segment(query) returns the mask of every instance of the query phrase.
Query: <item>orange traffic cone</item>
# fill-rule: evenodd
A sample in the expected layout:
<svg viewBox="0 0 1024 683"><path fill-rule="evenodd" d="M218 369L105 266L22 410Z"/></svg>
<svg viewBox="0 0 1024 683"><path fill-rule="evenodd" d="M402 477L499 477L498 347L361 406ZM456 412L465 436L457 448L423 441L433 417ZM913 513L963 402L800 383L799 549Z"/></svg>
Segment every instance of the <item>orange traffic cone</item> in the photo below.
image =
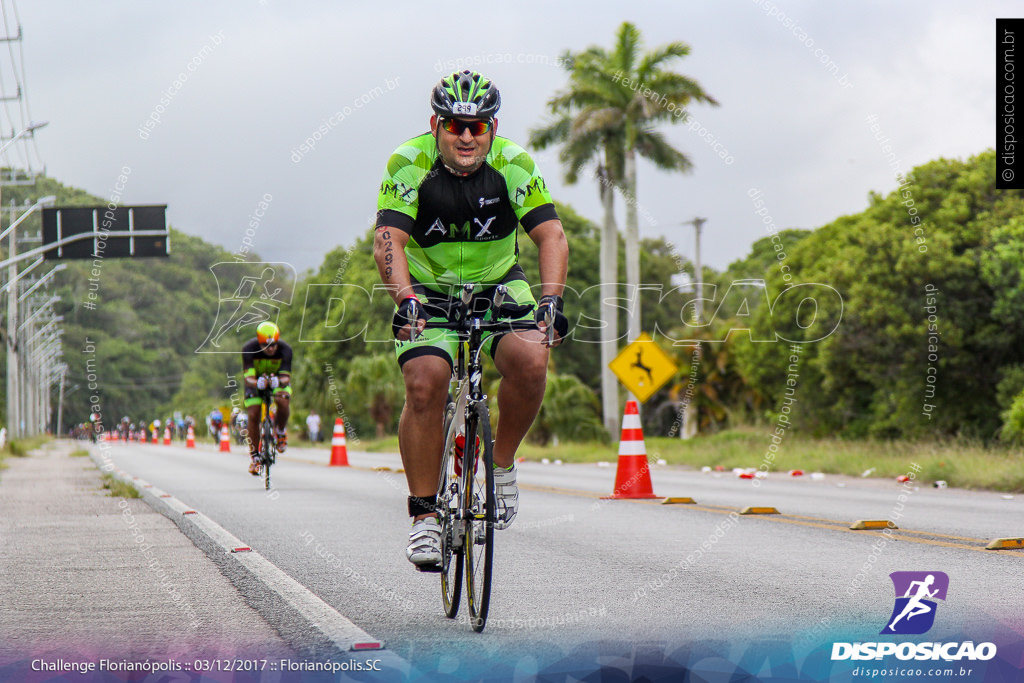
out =
<svg viewBox="0 0 1024 683"><path fill-rule="evenodd" d="M190 424L187 429L187 433L186 448L195 448L195 444L194 429Z"/></svg>
<svg viewBox="0 0 1024 683"><path fill-rule="evenodd" d="M225 425L223 425L221 430L220 437L220 443L219 452L230 452L230 435L228 427Z"/></svg>
<svg viewBox="0 0 1024 683"><path fill-rule="evenodd" d="M617 471L613 494L603 498L610 499L643 499L658 498L653 493L649 467L637 403L634 399L626 402L622 428Z"/></svg>
<svg viewBox="0 0 1024 683"><path fill-rule="evenodd" d="M171 437L169 428L165 427L163 438L163 445L171 445Z"/></svg>
<svg viewBox="0 0 1024 683"><path fill-rule="evenodd" d="M153 430L152 437L152 441L151 441L154 445L159 443L158 432L158 431L155 427Z"/></svg>
<svg viewBox="0 0 1024 683"><path fill-rule="evenodd" d="M338 417L335 423L332 440L332 444L331 457L329 466L348 466L346 439L345 430L342 418Z"/></svg>

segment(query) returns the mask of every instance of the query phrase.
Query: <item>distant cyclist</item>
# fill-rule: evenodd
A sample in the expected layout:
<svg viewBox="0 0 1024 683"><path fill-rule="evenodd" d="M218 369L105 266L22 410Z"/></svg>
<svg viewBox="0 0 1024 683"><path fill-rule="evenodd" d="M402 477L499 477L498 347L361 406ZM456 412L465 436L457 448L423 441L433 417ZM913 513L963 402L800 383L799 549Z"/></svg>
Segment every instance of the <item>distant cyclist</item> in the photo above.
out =
<svg viewBox="0 0 1024 683"><path fill-rule="evenodd" d="M290 412L289 402L291 394L290 377L293 353L290 345L280 340L280 330L276 324L266 321L257 326L257 336L245 343L242 349L243 374L245 385L245 405L248 415L248 435L251 460L249 471L254 476L260 475L260 443L261 401L259 391L268 388L273 389L274 402L277 408L275 419L277 449L281 454L286 450L287 442L286 427Z"/></svg>
<svg viewBox="0 0 1024 683"><path fill-rule="evenodd" d="M247 442L248 432L248 418L246 412L239 412L233 421L237 436L237 442L239 445L243 445Z"/></svg>
<svg viewBox="0 0 1024 683"><path fill-rule="evenodd" d="M379 194L374 254L382 282L389 287L397 308L393 321L397 358L404 378L406 397L399 425L399 444L410 492L407 509L413 521L406 558L419 568L435 567L440 561L440 532L435 510L443 436L443 420L457 336L452 332L432 328L410 343L410 324L422 331L426 318L421 301L444 301L457 295L463 283L478 284L477 295L488 296L499 283L508 286L507 303L536 306L526 319L544 319L518 260L517 232L520 225L539 250L541 306L550 303L555 311L556 345L568 330L561 299L567 272L568 245L550 194L532 158L520 146L496 134L500 95L494 84L480 74L466 70L443 78L432 90L430 131L402 143L389 160ZM496 528L507 528L518 513L518 488L513 456L538 413L544 396L549 352L540 330L520 333L490 335L484 346L502 377L497 400L500 414L494 444L494 478L498 504Z"/></svg>
<svg viewBox="0 0 1024 683"><path fill-rule="evenodd" d="M223 415L219 408L214 408L207 418L208 428L212 436L215 443L219 443L223 424Z"/></svg>

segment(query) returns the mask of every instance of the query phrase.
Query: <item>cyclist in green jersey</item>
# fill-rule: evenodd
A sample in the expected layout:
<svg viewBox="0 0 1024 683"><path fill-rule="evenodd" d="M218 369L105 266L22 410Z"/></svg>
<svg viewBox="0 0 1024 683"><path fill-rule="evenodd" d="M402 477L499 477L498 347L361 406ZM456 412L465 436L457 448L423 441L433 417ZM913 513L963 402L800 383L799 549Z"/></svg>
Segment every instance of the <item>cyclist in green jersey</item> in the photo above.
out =
<svg viewBox="0 0 1024 683"><path fill-rule="evenodd" d="M262 399L259 392L267 388L272 389L276 410L275 419L277 452L285 453L287 442L286 427L290 412L291 385L290 378L293 352L289 344L280 340L280 331L277 325L267 320L257 325L257 336L242 346L243 375L245 384L244 403L248 417L247 437L249 442L250 458L249 473L255 476L260 475L260 431Z"/></svg>
<svg viewBox="0 0 1024 683"><path fill-rule="evenodd" d="M434 510L443 439L442 427L456 340L451 331L432 329L409 341L412 323L421 333L427 316L419 305L424 301L445 301L455 296L465 282L477 285L476 292L487 296L498 283L508 285L507 302L534 305L539 325L543 329L542 315L518 260L517 230L520 225L539 250L541 304L555 306L556 346L568 331L561 303L568 263L568 245L548 190L534 162L522 147L496 134L500 92L487 78L469 70L444 77L432 91L430 132L408 140L397 149L388 162L378 202L374 255L383 283L388 286L397 306L394 322L397 355L405 383L406 398L399 426L400 449L410 491L408 506L413 525L406 557L419 568L434 569L440 561L440 534ZM513 456L539 411L544 394L549 351L542 330L491 336L485 346L502 378L497 400L500 417L494 443L495 480L498 503L496 528L507 528L518 513L518 491Z"/></svg>

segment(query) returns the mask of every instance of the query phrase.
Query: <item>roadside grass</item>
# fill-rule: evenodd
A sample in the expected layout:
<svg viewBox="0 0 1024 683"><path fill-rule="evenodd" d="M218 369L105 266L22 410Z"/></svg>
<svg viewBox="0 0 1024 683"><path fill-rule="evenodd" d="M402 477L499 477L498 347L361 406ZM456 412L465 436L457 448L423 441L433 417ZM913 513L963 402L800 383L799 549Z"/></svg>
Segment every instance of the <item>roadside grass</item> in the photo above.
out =
<svg viewBox="0 0 1024 683"><path fill-rule="evenodd" d="M21 439L11 440L6 443L1 451L3 455L8 455L16 457L27 457L31 451L39 449L52 440L52 437L45 435L40 435Z"/></svg>
<svg viewBox="0 0 1024 683"><path fill-rule="evenodd" d="M858 476L870 471L869 477L891 478L916 472L916 480L929 485L942 479L951 487L1024 493L1024 451L1010 447L994 446L963 440L933 441L899 441L820 439L800 436L790 431L782 439L774 452L768 449L772 444L770 428L741 427L689 440L660 437L645 438L646 452L650 460L664 459L667 463L699 469L706 466L728 470L735 468L765 468L770 472L786 473L791 470ZM556 447L524 443L516 456L535 461L559 459L566 463L617 462L618 441L609 444L591 443L563 443ZM381 440L364 440L357 450L376 452L398 452L397 436Z"/></svg>
<svg viewBox="0 0 1024 683"><path fill-rule="evenodd" d="M85 449L81 448L77 448L68 455L71 457L86 457L89 455L89 451Z"/></svg>
<svg viewBox="0 0 1024 683"><path fill-rule="evenodd" d="M379 439L362 439L356 446L350 442L346 444L348 448L369 452L392 452L399 453L398 437L397 435Z"/></svg>
<svg viewBox="0 0 1024 683"><path fill-rule="evenodd" d="M108 490L108 496L114 497L135 498L141 498L141 495L134 486L124 482L108 473L102 474L103 484L103 488Z"/></svg>

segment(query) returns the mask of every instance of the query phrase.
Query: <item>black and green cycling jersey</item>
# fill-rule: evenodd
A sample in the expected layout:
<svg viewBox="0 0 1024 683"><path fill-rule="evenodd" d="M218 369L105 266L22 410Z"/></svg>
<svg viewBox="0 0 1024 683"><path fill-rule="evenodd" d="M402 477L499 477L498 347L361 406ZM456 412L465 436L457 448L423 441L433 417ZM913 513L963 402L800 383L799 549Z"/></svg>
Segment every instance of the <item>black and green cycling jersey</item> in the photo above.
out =
<svg viewBox="0 0 1024 683"><path fill-rule="evenodd" d="M263 375L290 375L293 355L292 348L285 342L279 341L273 354L267 353L262 347L257 338L253 337L242 346L243 377L259 377Z"/></svg>
<svg viewBox="0 0 1024 683"><path fill-rule="evenodd" d="M505 138L496 136L484 164L468 176L457 176L444 168L433 135L427 133L404 142L390 158L380 190L376 225L393 227L409 234L410 238L405 248L410 274L415 281L447 295L451 287L470 282L489 286L499 283L518 262L517 228L520 223L527 233L539 224L558 218L548 189L533 160L524 149Z"/></svg>
<svg viewBox="0 0 1024 683"><path fill-rule="evenodd" d="M278 341L276 351L272 354L267 353L255 337L247 341L242 348L243 370L243 377L260 377L264 375L290 376L293 356L293 351L289 344L283 341ZM262 401L256 388L245 385L243 405L247 408L260 404ZM274 394L293 394L289 383L274 390Z"/></svg>

